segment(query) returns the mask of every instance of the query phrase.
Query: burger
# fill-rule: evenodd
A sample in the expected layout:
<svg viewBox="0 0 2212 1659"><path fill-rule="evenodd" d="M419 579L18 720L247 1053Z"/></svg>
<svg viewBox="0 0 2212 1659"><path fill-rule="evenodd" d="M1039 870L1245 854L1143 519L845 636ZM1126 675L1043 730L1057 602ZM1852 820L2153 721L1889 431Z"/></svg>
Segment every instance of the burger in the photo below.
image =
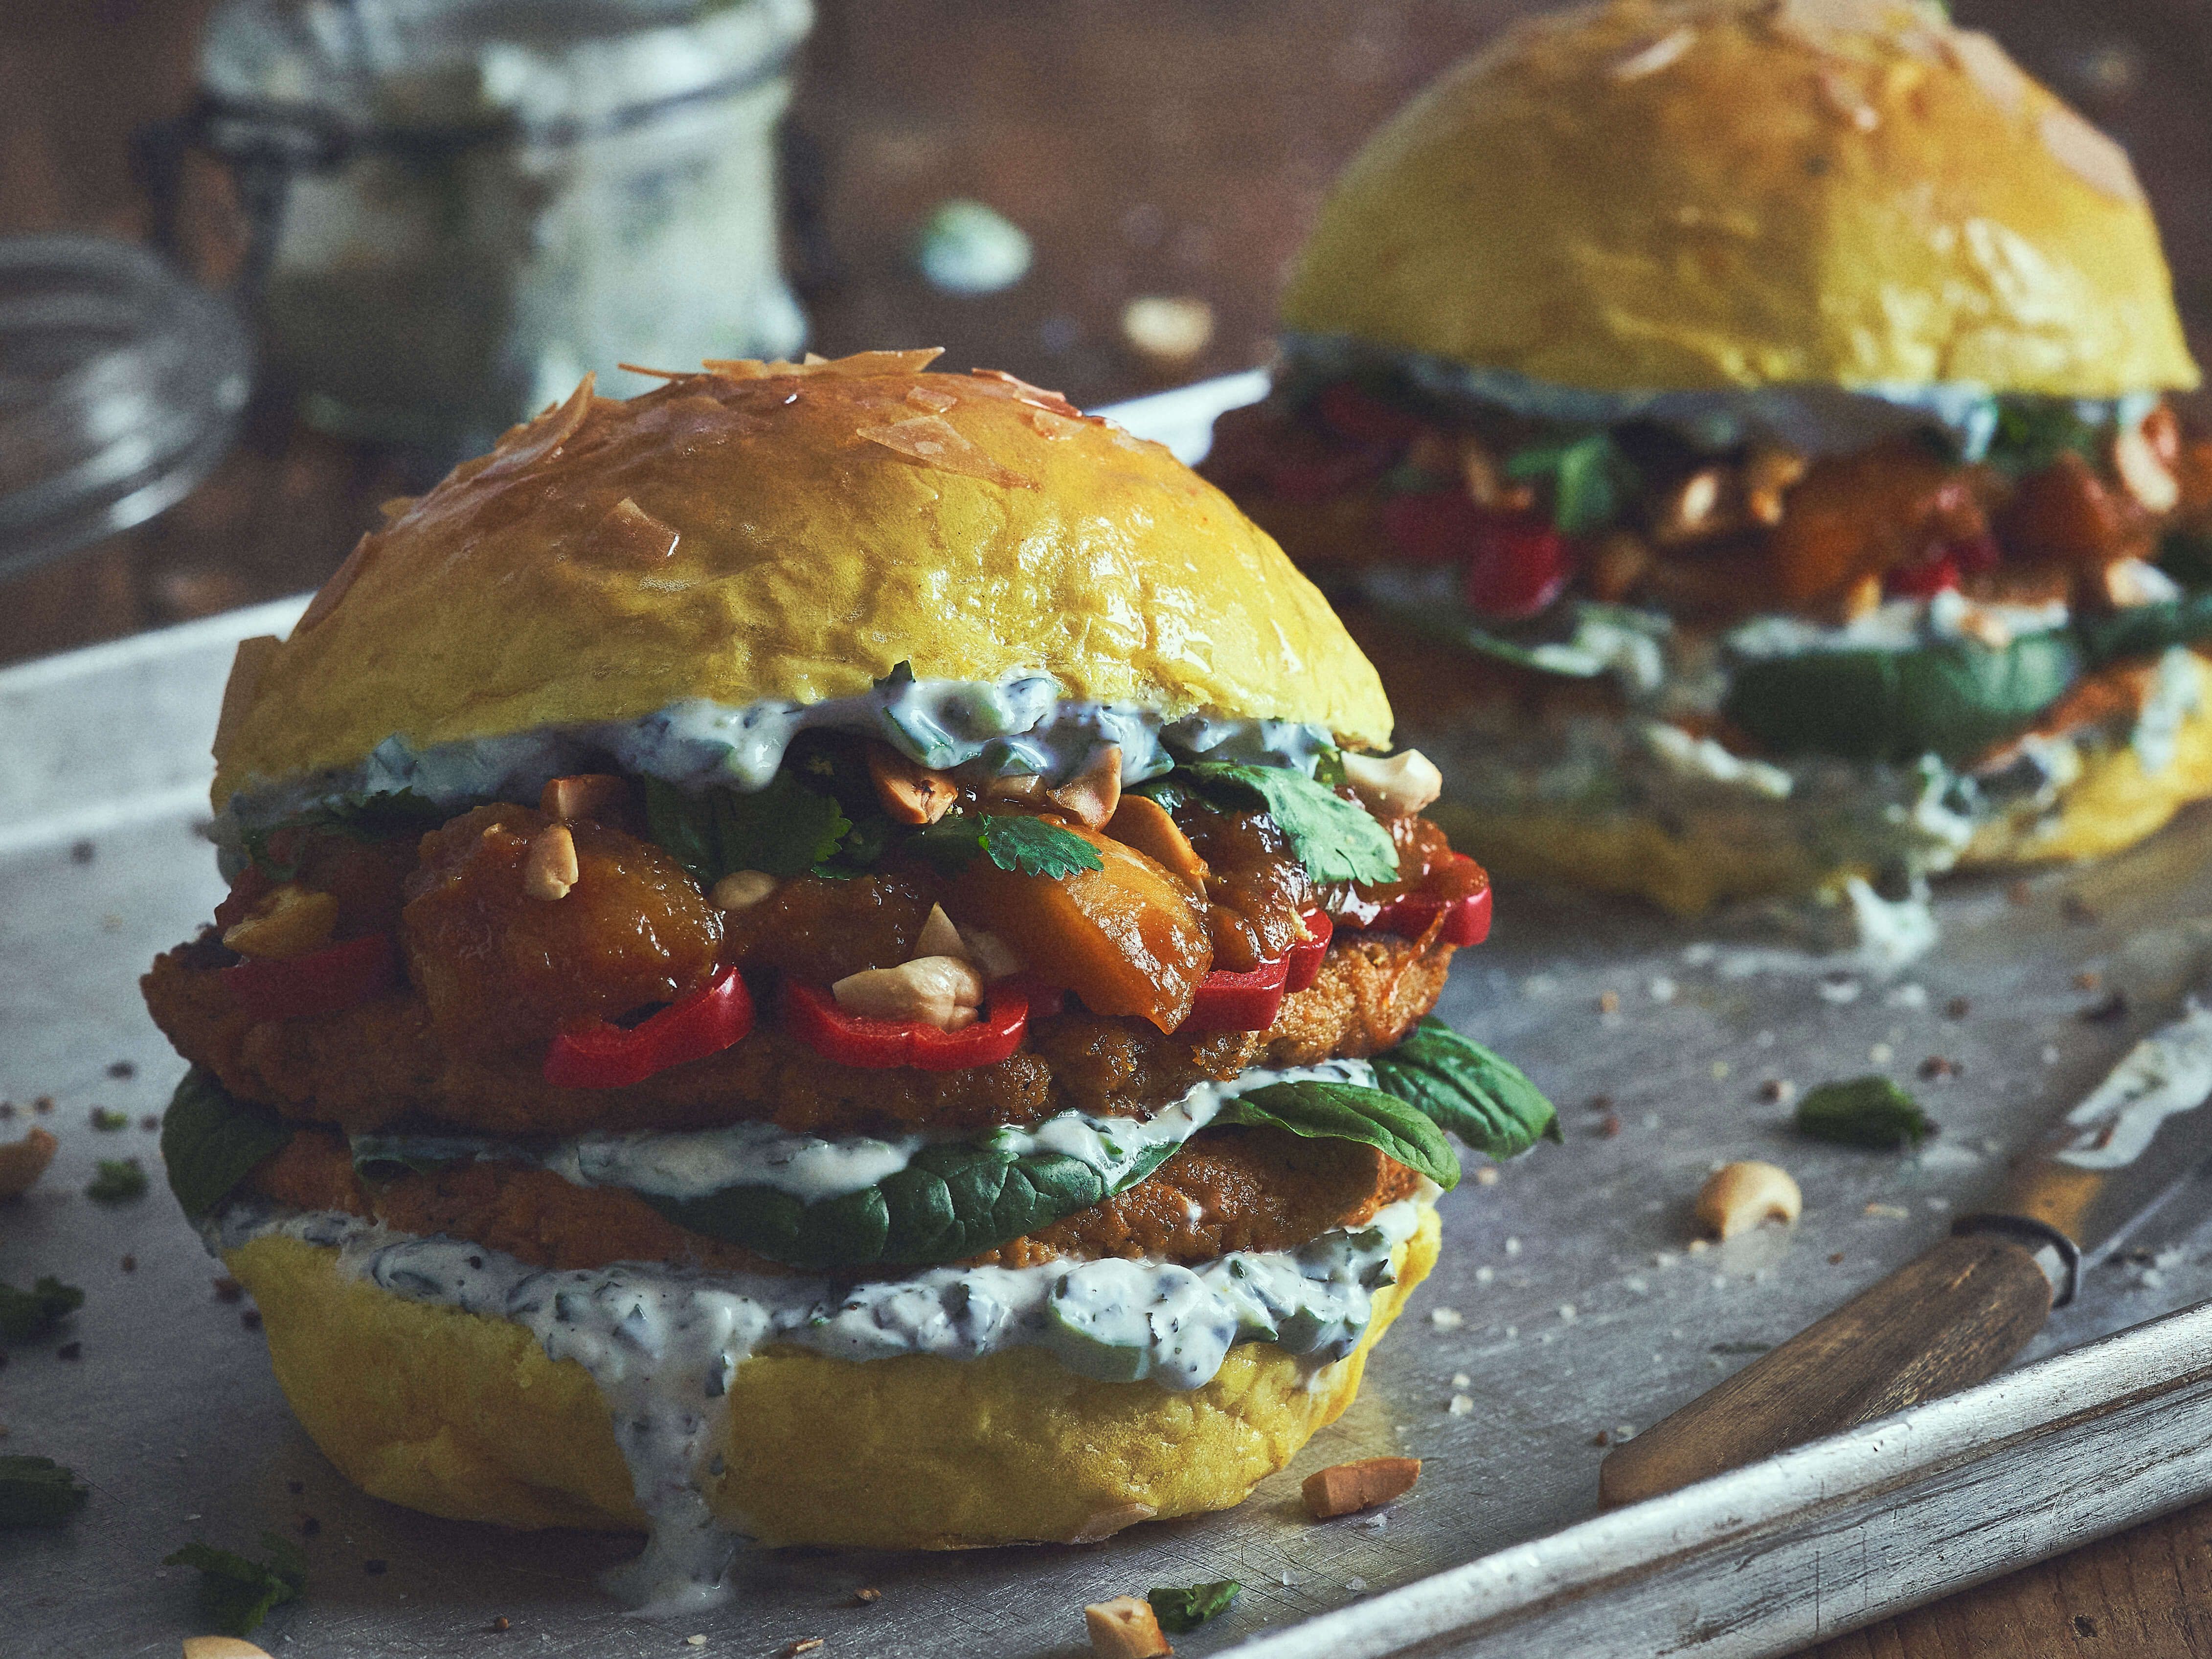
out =
<svg viewBox="0 0 2212 1659"><path fill-rule="evenodd" d="M1443 76L1372 138L1336 184L1287 284L1282 370L1267 402L1225 419L1206 470L1335 598L1450 781L1441 821L1479 841L1493 868L1647 897L1684 916L1729 902L1852 896L1867 916L1942 869L2087 858L2130 846L2212 788L2212 687L2195 645L2212 631L2212 441L2172 399L2197 384L2155 227L2127 155L1979 34L1905 0L1618 0L1524 21Z"/></svg>
<svg viewBox="0 0 2212 1659"><path fill-rule="evenodd" d="M1234 1505L1352 1400L1367 1353L1437 1257L1435 1200L1460 1174L1446 1132L1498 1158L1528 1147L1553 1115L1522 1073L1429 1016L1455 951L1487 931L1488 879L1423 816L1437 778L1418 754L1380 757L1392 719L1373 669L1273 543L1167 452L1006 374L925 373L934 352L875 352L836 362L715 363L626 403L579 392L388 515L317 596L289 637L240 645L216 738L217 837L230 890L198 938L160 957L143 983L152 1014L191 1066L164 1124L163 1152L175 1195L263 1313L275 1373L308 1432L348 1478L400 1505L512 1526L646 1528L652 1541L625 1588L666 1605L715 1582L738 1534L769 1543L931 1547L1100 1538L1136 1521Z"/></svg>

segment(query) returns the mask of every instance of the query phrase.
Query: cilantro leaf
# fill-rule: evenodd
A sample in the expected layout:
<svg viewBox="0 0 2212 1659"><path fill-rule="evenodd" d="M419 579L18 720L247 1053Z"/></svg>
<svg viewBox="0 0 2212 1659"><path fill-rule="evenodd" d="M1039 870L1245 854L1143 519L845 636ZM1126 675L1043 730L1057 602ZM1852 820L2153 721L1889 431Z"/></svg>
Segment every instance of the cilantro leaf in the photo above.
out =
<svg viewBox="0 0 2212 1659"><path fill-rule="evenodd" d="M216 1209L259 1162L283 1148L293 1139L293 1129L272 1115L237 1102L210 1072L195 1066L179 1083L162 1121L160 1146L169 1186L187 1216L196 1218Z"/></svg>
<svg viewBox="0 0 2212 1659"><path fill-rule="evenodd" d="M59 1526L88 1498L88 1489L77 1484L72 1471L42 1455L0 1455L0 1528Z"/></svg>
<svg viewBox="0 0 2212 1659"><path fill-rule="evenodd" d="M648 833L653 841L678 859L706 887L736 870L758 870L783 879L801 874L834 856L852 825L836 798L811 789L785 769L758 792L717 788L696 795L653 778L644 780Z"/></svg>
<svg viewBox="0 0 2212 1659"><path fill-rule="evenodd" d="M1057 878L1103 868L1103 858L1091 844L1062 826L1043 818L1018 813L991 815L955 811L917 832L909 847L945 874L956 873L981 854L1000 870L1028 875Z"/></svg>
<svg viewBox="0 0 2212 1659"><path fill-rule="evenodd" d="M219 1632L242 1638L252 1634L276 1606L297 1599L306 1588L307 1576L303 1556L289 1540L273 1532L264 1531L260 1540L272 1559L267 1564L195 1540L165 1558L162 1565L194 1567L201 1572L198 1597L201 1613Z"/></svg>
<svg viewBox="0 0 2212 1659"><path fill-rule="evenodd" d="M1405 1041L1372 1060L1377 1086L1412 1103L1469 1146L1498 1161L1517 1155L1541 1139L1561 1139L1555 1108L1519 1069L1432 1016L1423 1018Z"/></svg>
<svg viewBox="0 0 2212 1659"><path fill-rule="evenodd" d="M1388 883L1398 879L1398 854L1389 832L1361 806L1292 769L1228 763L1194 763L1178 766L1165 776L1192 785L1210 799L1256 794L1289 841L1291 851L1317 883Z"/></svg>
<svg viewBox="0 0 2212 1659"><path fill-rule="evenodd" d="M1148 1591L1147 1599L1162 1631L1170 1634L1187 1633L1229 1609L1241 1591L1241 1584L1234 1580L1203 1583L1186 1587L1157 1587Z"/></svg>
<svg viewBox="0 0 2212 1659"><path fill-rule="evenodd" d="M1550 480L1553 492L1553 517L1556 528L1564 535L1582 535L1613 521L1638 482L1637 473L1609 434L1601 431L1574 440L1524 449L1510 457L1504 471L1516 480Z"/></svg>
<svg viewBox="0 0 2212 1659"><path fill-rule="evenodd" d="M85 1188L87 1196L102 1202L120 1202L143 1197L149 1184L145 1171L136 1157L118 1160L100 1159L97 1176Z"/></svg>
<svg viewBox="0 0 2212 1659"><path fill-rule="evenodd" d="M94 1130L103 1132L115 1132L128 1128L131 1121L128 1113L96 1106L90 1110L90 1124Z"/></svg>
<svg viewBox="0 0 2212 1659"><path fill-rule="evenodd" d="M2067 453L2091 460L2096 454L2106 423L2082 418L2071 402L2061 399L2008 400L1999 403L1996 431L1986 458L1992 465L2015 478L2045 470Z"/></svg>
<svg viewBox="0 0 2212 1659"><path fill-rule="evenodd" d="M366 842L424 832L457 816L463 806L438 803L410 790L333 799L301 816L243 833L240 838L251 861L276 879L288 881L298 874L298 862L277 858L270 849L271 837L287 831L329 831Z"/></svg>
<svg viewBox="0 0 2212 1659"><path fill-rule="evenodd" d="M1831 1143L1879 1150L1896 1150L1919 1143L1938 1131L1911 1093L1884 1076L1872 1075L1823 1085L1808 1091L1798 1104L1794 1121L1799 1132Z"/></svg>
<svg viewBox="0 0 2212 1659"><path fill-rule="evenodd" d="M82 1305L85 1298L82 1290L63 1283L52 1275L40 1277L29 1292L0 1283L0 1337L10 1340L22 1340L35 1337Z"/></svg>

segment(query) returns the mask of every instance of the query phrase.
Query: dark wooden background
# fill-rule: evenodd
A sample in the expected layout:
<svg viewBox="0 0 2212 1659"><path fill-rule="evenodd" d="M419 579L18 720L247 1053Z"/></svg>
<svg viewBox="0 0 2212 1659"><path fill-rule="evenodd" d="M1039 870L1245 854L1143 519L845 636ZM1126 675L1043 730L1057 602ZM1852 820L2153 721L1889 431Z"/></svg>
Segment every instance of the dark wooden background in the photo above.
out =
<svg viewBox="0 0 2212 1659"><path fill-rule="evenodd" d="M1263 362L1279 279L1329 179L1368 130L1419 85L1533 3L1509 0L819 0L821 21L805 54L790 131L797 226L789 258L821 351L941 343L954 366L997 365L1095 404L1150 388L1157 379L1119 340L1121 308L1136 295L1194 295L1214 307L1216 331L1190 379ZM313 586L333 568L383 498L414 483L407 457L343 446L295 427L279 400L263 400L239 449L198 491L161 519L0 587L0 661L52 652ZM0 0L0 234L61 228L143 235L146 217L127 167L127 136L139 122L179 111L191 94L197 36L210 0ZM1995 30L2027 64L2127 143L2158 206L2200 358L2212 342L2212 133L2202 94L2212 82L2212 0L1957 0L1961 20ZM2029 1659L2212 1654L2212 1505L1827 1645L1821 1659ZM985 200L1024 228L1036 245L1034 270L1009 294L962 300L932 292L907 262L911 234L937 204L956 195Z"/></svg>

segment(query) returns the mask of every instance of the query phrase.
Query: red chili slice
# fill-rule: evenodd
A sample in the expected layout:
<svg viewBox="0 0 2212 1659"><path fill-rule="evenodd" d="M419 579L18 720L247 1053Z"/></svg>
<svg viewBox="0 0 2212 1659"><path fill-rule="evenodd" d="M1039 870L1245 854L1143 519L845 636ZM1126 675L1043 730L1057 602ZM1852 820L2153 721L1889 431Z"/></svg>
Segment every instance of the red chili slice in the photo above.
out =
<svg viewBox="0 0 2212 1659"><path fill-rule="evenodd" d="M840 1007L829 988L787 979L779 1006L784 1029L828 1060L857 1067L880 1069L909 1066L929 1071L957 1071L998 1063L1011 1055L1019 1045L1029 1022L1030 1008L1029 991L1009 981L991 987L981 1018L958 1031L945 1031L921 1021L892 1021L854 1014Z"/></svg>
<svg viewBox="0 0 2212 1659"><path fill-rule="evenodd" d="M1521 516L1491 514L1474 541L1464 574L1463 591L1469 607L1480 615L1510 618L1532 616L1545 610L1559 596L1573 570L1573 556L1564 537L1551 526Z"/></svg>
<svg viewBox="0 0 2212 1659"><path fill-rule="evenodd" d="M744 982L734 967L724 967L702 988L665 1006L635 1027L622 1027L598 1018L575 1023L556 1035L543 1064L544 1080L556 1087L593 1089L627 1086L678 1065L719 1053L742 1040L754 1028L755 1008Z"/></svg>
<svg viewBox="0 0 2212 1659"><path fill-rule="evenodd" d="M398 980L398 954L391 934L374 933L344 941L303 956L284 959L249 959L221 970L221 979L241 1009L255 1020L276 1021L313 1018L337 1012L368 1001L391 987Z"/></svg>
<svg viewBox="0 0 2212 1659"><path fill-rule="evenodd" d="M1373 397L1352 380L1334 382L1317 395L1314 407L1323 421L1336 434L1352 442L1380 447L1402 448L1421 434L1425 426L1419 418Z"/></svg>
<svg viewBox="0 0 2212 1659"><path fill-rule="evenodd" d="M1287 954L1246 972L1210 971L1196 986L1190 1013L1176 1029L1178 1033L1227 1030L1249 1031L1266 1030L1273 1024L1286 989L1291 958Z"/></svg>
<svg viewBox="0 0 2212 1659"><path fill-rule="evenodd" d="M1489 933L1492 911L1492 890L1486 886L1477 893L1449 899L1419 893L1406 895L1384 904L1368 926L1371 929L1416 939L1423 937L1441 913L1444 920L1435 936L1436 941L1463 947L1481 944Z"/></svg>
<svg viewBox="0 0 2212 1659"><path fill-rule="evenodd" d="M1310 988L1317 978L1334 933L1334 923L1326 912L1316 908L1304 912L1302 918L1310 937L1291 947L1287 958L1288 966L1284 988L1287 994L1303 991Z"/></svg>

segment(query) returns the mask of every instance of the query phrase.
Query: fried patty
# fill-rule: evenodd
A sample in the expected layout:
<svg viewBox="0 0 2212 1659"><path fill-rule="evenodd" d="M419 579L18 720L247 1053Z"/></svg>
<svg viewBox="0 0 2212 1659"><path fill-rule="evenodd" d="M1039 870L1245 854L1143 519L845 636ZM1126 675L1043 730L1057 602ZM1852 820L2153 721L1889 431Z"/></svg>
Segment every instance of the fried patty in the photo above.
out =
<svg viewBox="0 0 2212 1659"><path fill-rule="evenodd" d="M407 990L321 1018L256 1022L238 1009L209 952L190 945L164 954L141 982L152 1017L183 1056L214 1072L231 1094L294 1119L364 1133L403 1124L434 1124L491 1134L569 1134L589 1129L686 1129L769 1117L786 1128L830 1136L920 1127L955 1130L1034 1122L1071 1108L1114 1115L1148 1115L1205 1080L1228 1080L1254 1064L1293 1065L1374 1054L1395 1043L1441 994L1453 948L1364 933L1333 945L1312 988L1286 997L1269 1032L1164 1035L1141 1020L1107 1018L1077 1011L1033 1021L1025 1048L999 1064L953 1073L854 1068L829 1060L767 1024L732 1048L620 1089L564 1091L545 1084L534 1060L454 1054L441 1041L423 1000Z"/></svg>
<svg viewBox="0 0 2212 1659"><path fill-rule="evenodd" d="M1419 1176L1375 1150L1344 1141L1305 1139L1273 1129L1229 1127L1204 1130L1146 1181L1094 1206L975 1259L976 1263L1019 1267L1055 1259L1154 1258L1198 1265L1231 1251L1290 1249L1334 1227L1356 1225L1417 1188ZM345 1140L330 1131L306 1130L252 1172L247 1188L283 1205L370 1217L401 1232L459 1237L538 1266L562 1269L595 1267L622 1261L663 1261L726 1271L791 1272L740 1248L681 1229L624 1188L577 1187L552 1171L510 1163L474 1162L369 1185L357 1178Z"/></svg>

